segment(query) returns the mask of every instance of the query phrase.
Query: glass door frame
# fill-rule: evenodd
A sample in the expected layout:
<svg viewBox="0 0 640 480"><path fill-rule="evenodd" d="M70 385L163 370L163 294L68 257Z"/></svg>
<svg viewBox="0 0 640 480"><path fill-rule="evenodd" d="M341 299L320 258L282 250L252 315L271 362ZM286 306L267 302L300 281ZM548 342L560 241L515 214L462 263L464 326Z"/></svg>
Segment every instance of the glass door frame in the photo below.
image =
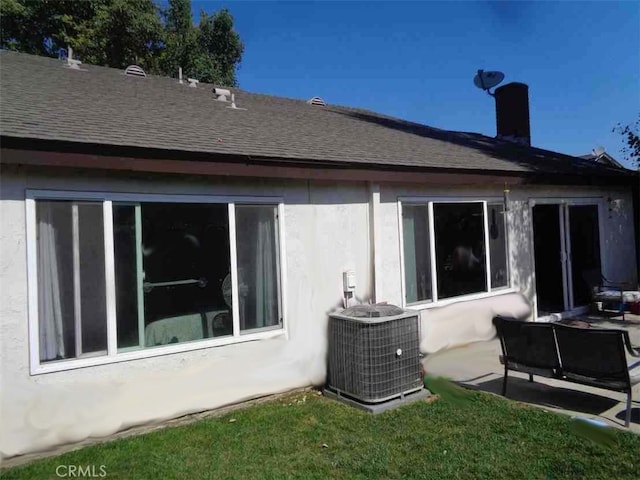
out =
<svg viewBox="0 0 640 480"><path fill-rule="evenodd" d="M535 264L535 256L533 214L533 208L537 205L557 205L559 209L560 235L563 295L564 301L564 312L559 312L562 317L569 317L583 313L588 309L588 305L574 306L570 224L570 206L585 206L592 205L598 208L598 231L601 269L605 263L604 236L603 226L604 200L601 196L588 198L583 197L567 198L538 197L529 199L530 237L531 253L532 251L531 263L533 278L534 293L533 298L533 310L534 320L541 321L547 321L552 320L551 315L545 316L538 316L538 309Z"/></svg>

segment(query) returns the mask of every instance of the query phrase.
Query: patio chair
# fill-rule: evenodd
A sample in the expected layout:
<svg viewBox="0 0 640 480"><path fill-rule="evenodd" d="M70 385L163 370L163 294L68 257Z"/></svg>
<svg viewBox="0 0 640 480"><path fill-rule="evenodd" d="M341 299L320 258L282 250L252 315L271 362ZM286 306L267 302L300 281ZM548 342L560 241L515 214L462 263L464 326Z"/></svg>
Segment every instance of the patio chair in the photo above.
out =
<svg viewBox="0 0 640 480"><path fill-rule="evenodd" d="M604 308L613 305L622 315L622 319L625 320L625 306L633 303L640 302L640 292L637 287L630 282L621 282L611 281L601 274L600 269L590 269L582 272L583 279L589 286L593 303L602 303Z"/></svg>
<svg viewBox="0 0 640 480"><path fill-rule="evenodd" d="M500 359L505 368L502 391L502 395L506 396L508 373L509 369L529 374L529 381L533 381L533 375L539 375L545 377L554 377L560 368L552 324L548 323L535 323L519 320L512 317L495 316L493 321L500 339L503 354Z"/></svg>
<svg viewBox="0 0 640 480"><path fill-rule="evenodd" d="M640 357L640 352L636 351L631 345L627 331L610 329L585 329L555 324L554 326L561 365L560 378L564 380L600 388L626 393L627 397L625 421L626 428L630 425L632 398L632 387L640 382L640 361L629 365L624 351L633 357Z"/></svg>

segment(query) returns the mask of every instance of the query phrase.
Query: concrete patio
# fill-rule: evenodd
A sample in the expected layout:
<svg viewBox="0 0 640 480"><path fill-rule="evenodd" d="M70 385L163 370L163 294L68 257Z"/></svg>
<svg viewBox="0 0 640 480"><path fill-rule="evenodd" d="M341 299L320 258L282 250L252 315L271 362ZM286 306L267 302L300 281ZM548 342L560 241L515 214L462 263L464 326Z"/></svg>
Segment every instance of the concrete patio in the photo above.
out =
<svg viewBox="0 0 640 480"><path fill-rule="evenodd" d="M528 375L517 372L509 372L507 395L508 399L522 402L572 416L595 418L606 421L610 425L624 429L624 418L626 406L626 394L540 377L534 377L534 383L528 382ZM495 338L489 341L474 343L469 345L436 353L425 358L423 362L427 375L446 377L466 387L500 395L502 386L504 369L499 360L501 350L499 340ZM627 314L624 322L621 316L605 317L592 315L571 319L587 322L591 328L611 328L626 329L634 346L640 348L640 316ZM640 435L640 384L634 387L630 430ZM630 363L640 362L640 358L629 357Z"/></svg>

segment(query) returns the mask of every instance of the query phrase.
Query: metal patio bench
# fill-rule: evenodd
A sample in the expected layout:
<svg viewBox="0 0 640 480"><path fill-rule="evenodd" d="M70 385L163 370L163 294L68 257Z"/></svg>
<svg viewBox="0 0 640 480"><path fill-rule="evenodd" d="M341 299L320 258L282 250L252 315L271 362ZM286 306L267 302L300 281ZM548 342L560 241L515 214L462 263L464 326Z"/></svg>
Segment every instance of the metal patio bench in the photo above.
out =
<svg viewBox="0 0 640 480"><path fill-rule="evenodd" d="M587 329L551 323L537 323L523 321L507 317L498 316L493 319L501 343L502 353L500 360L504 367L502 395L506 396L508 374L509 370L527 373L531 382L534 375L620 392L627 393L625 426L629 427L631 417L632 395L632 387L640 382L640 361L628 364L627 355L640 358L640 351L632 346L627 331L616 329Z"/></svg>

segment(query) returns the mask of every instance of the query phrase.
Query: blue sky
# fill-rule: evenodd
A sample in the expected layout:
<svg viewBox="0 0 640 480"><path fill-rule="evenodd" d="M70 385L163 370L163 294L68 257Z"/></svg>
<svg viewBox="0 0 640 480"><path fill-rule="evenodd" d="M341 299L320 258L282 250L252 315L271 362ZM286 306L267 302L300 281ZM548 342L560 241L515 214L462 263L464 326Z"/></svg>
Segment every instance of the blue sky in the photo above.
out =
<svg viewBox="0 0 640 480"><path fill-rule="evenodd" d="M505 82L517 81L529 84L532 142L534 146L576 155L586 153L596 146L604 146L607 152L622 161L620 135L610 132L618 122L632 123L640 112L640 2L303 2L193 1L194 18L201 9L211 12L226 6L234 16L236 28L245 44L245 52L238 76L241 88L250 91L303 99L319 95L329 103L360 107L441 128L495 135L495 109L493 99L472 84L476 69L499 70L506 74Z"/></svg>

